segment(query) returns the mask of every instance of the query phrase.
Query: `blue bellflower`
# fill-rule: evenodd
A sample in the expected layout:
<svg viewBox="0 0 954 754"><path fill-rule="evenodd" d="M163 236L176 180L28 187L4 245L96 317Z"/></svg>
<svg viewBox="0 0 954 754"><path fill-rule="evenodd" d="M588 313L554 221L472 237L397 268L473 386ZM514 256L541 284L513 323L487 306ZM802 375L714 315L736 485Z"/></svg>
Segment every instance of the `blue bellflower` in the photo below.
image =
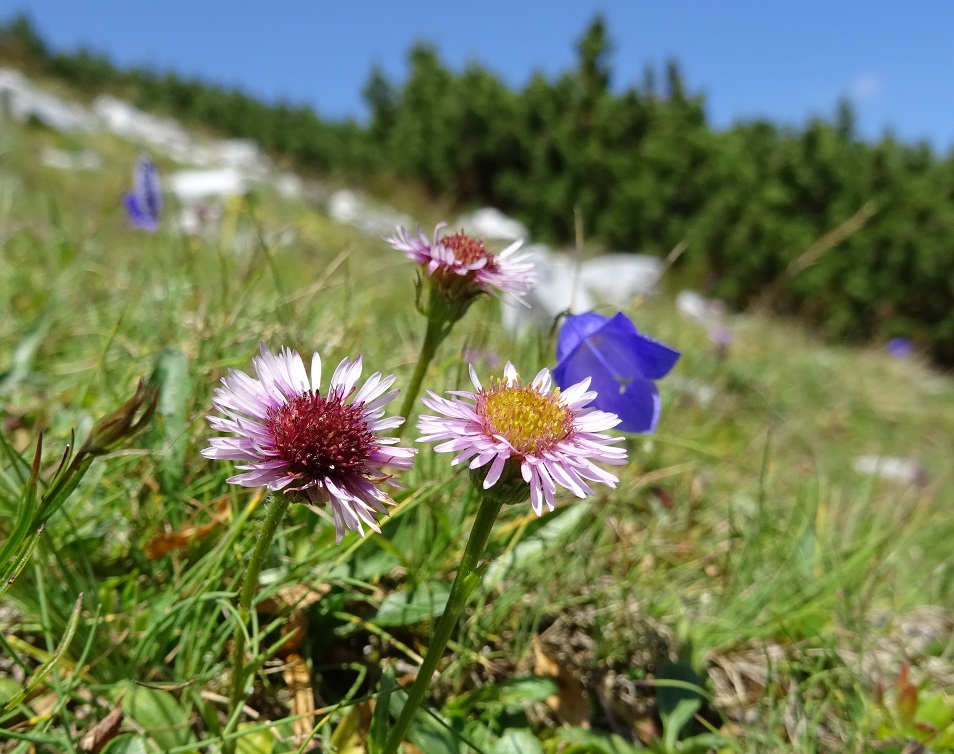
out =
<svg viewBox="0 0 954 754"><path fill-rule="evenodd" d="M561 329L557 345L557 364L553 373L556 382L563 390L587 377L591 378L590 388L599 394L592 406L604 411L614 413L622 419L617 429L629 432L654 433L660 414L661 404L657 388L653 381L662 378L672 369L681 354L667 345L639 333L635 325L622 312L610 317L591 312L568 317Z"/></svg>
<svg viewBox="0 0 954 754"><path fill-rule="evenodd" d="M890 356L900 359L906 359L913 355L914 349L912 342L907 337L895 337L886 344L885 349Z"/></svg>
<svg viewBox="0 0 954 754"><path fill-rule="evenodd" d="M153 232L158 229L162 203L161 187L156 167L147 155L141 155L134 172L132 191L125 197L124 204L130 224L134 228L141 229Z"/></svg>

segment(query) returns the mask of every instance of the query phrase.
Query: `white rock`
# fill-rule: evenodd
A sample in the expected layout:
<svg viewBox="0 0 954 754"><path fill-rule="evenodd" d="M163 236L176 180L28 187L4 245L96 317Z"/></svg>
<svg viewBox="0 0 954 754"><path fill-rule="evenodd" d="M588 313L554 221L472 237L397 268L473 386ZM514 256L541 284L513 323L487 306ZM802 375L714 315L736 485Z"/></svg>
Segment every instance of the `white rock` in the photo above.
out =
<svg viewBox="0 0 954 754"><path fill-rule="evenodd" d="M207 153L197 145L188 133L173 119L157 117L141 110L129 103L108 95L100 95L93 103L94 112L107 130L114 134L137 142L163 154L179 162L205 162L209 159Z"/></svg>
<svg viewBox="0 0 954 754"><path fill-rule="evenodd" d="M579 263L567 254L556 253L543 244L537 244L524 249L533 254L537 285L523 299L526 306L504 299L502 316L504 328L515 337L533 327L544 329L551 327L559 314L568 310L574 313L581 313L593 309L595 303L580 278Z"/></svg>
<svg viewBox="0 0 954 754"><path fill-rule="evenodd" d="M676 298L676 307L683 315L707 327L717 326L725 313L725 304L719 299L709 299L694 291L688 290L681 290Z"/></svg>
<svg viewBox="0 0 954 754"><path fill-rule="evenodd" d="M47 146L42 149L40 155L40 161L44 166L64 170L99 170L102 166L102 158L95 150L89 149L74 151L65 150Z"/></svg>
<svg viewBox="0 0 954 754"><path fill-rule="evenodd" d="M0 67L0 114L22 122L34 118L49 127L60 132L89 131L94 130L94 119L85 108L74 102L68 102L35 88L27 78L15 70Z"/></svg>
<svg viewBox="0 0 954 754"><path fill-rule="evenodd" d="M612 253L586 260L581 264L579 278L581 283L598 303L608 304L618 309L623 309L631 305L636 297L654 293L663 269L663 261L654 256L628 253Z"/></svg>
<svg viewBox="0 0 954 754"><path fill-rule="evenodd" d="M550 328L558 314L567 311L578 313L589 311L602 304L618 309L624 309L632 304L636 296L654 294L662 269L662 262L657 257L624 253L609 254L579 262L575 254L557 253L540 243L527 248L533 253L537 282L536 288L525 297L529 309L507 302L503 311L504 326L511 334L517 334L531 327Z"/></svg>
<svg viewBox="0 0 954 754"><path fill-rule="evenodd" d="M339 190L332 194L327 203L327 208L329 216L336 221L345 224L352 224L359 220L362 209L362 205L356 194L348 190Z"/></svg>
<svg viewBox="0 0 954 754"><path fill-rule="evenodd" d="M268 160L254 141L246 139L228 139L215 142L215 150L221 163L237 168L249 167L255 168Z"/></svg>
<svg viewBox="0 0 954 754"><path fill-rule="evenodd" d="M923 466L915 459L872 455L865 455L855 459L853 466L856 472L864 474L875 475L885 479L906 484L924 484L927 480L927 473Z"/></svg>
<svg viewBox="0 0 954 754"><path fill-rule="evenodd" d="M230 167L241 171L247 178L262 179L271 172L271 163L254 141L243 139L226 139L200 144L174 119L159 117L140 110L130 103L108 95L103 95L94 100L93 110L107 130L121 137L138 142L179 162L211 167Z"/></svg>
<svg viewBox="0 0 954 754"><path fill-rule="evenodd" d="M168 186L182 204L193 204L202 200L247 194L249 190L249 183L241 173L233 168L223 168L219 169L179 171L168 177Z"/></svg>
<svg viewBox="0 0 954 754"><path fill-rule="evenodd" d="M475 211L460 218L455 226L449 229L452 233L462 227L470 236L486 240L502 240L506 241L527 240L530 235L528 229L520 222L506 216L498 209L487 207Z"/></svg>
<svg viewBox="0 0 954 754"><path fill-rule="evenodd" d="M180 231L185 234L191 236L198 235L202 229L203 225L197 209L194 205L188 205L182 207L179 211L177 219L177 224Z"/></svg>
<svg viewBox="0 0 954 754"><path fill-rule="evenodd" d="M348 190L338 190L330 196L326 205L329 216L338 222L354 226L367 235L384 236L392 234L398 226L412 227L414 222L409 217L388 206L377 205L356 192Z"/></svg>
<svg viewBox="0 0 954 754"><path fill-rule="evenodd" d="M274 182L275 188L281 197L288 199L299 198L303 195L304 187L302 179L296 174L288 172L284 172L277 177Z"/></svg>
<svg viewBox="0 0 954 754"><path fill-rule="evenodd" d="M711 406L717 394L715 386L708 382L693 378L688 378L681 375L669 375L666 380L666 384L681 395L687 396L700 407L705 409Z"/></svg>
<svg viewBox="0 0 954 754"><path fill-rule="evenodd" d="M246 139L228 139L214 142L210 148L213 153L212 162L218 166L231 167L240 171L248 178L263 180L272 173L272 164L270 160L260 149L256 142Z"/></svg>
<svg viewBox="0 0 954 754"><path fill-rule="evenodd" d="M207 203L202 200L191 204L185 204L180 208L177 219L177 223L181 232L188 235L200 235L208 239L214 239L218 232L224 212L221 206L215 203Z"/></svg>

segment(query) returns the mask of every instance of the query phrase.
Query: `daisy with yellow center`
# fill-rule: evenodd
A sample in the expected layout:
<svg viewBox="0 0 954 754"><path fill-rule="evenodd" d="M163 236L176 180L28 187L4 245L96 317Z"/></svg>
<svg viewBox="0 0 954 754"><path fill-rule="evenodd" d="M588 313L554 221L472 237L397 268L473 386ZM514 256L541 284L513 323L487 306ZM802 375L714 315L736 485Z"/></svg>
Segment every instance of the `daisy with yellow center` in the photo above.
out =
<svg viewBox="0 0 954 754"><path fill-rule="evenodd" d="M618 478L597 466L595 462L616 465L626 464L626 449L615 447L623 438L603 434L621 422L617 415L585 407L596 398L596 393L588 391L589 378L562 391L551 391L552 384L549 370L541 370L530 384L522 383L513 365L507 362L502 379L492 379L487 389L482 386L472 365L469 372L477 392L452 391L453 399L447 399L430 392L422 401L441 416L424 415L419 420L420 442L439 442L435 451L457 453L451 464L467 463L477 475L483 474L480 485L485 492L499 484L520 493L524 500L528 490L533 510L541 516L544 506L553 511L555 493L559 485L581 498L594 493L587 482L598 482L614 488Z"/></svg>
<svg viewBox="0 0 954 754"><path fill-rule="evenodd" d="M555 494L558 484L582 498L593 492L588 483L594 481L615 487L619 479L597 466L594 461L617 465L626 463L626 450L615 446L624 439L603 433L620 422L616 415L586 407L597 395L588 391L589 377L565 390L551 391L550 371L543 369L529 385L522 382L513 365L507 362L502 379L492 379L484 389L472 364L469 371L476 391L451 391L449 400L429 392L422 402L439 415L422 415L417 425L422 434L418 442L438 442L435 451L457 453L451 464L469 463L472 480L481 492L475 517L444 611L437 624L431 642L403 708L385 743L383 754L394 754L402 741L434 675L452 633L479 578L478 566L502 504L523 502L529 496L534 511L541 516L544 506L553 511Z"/></svg>

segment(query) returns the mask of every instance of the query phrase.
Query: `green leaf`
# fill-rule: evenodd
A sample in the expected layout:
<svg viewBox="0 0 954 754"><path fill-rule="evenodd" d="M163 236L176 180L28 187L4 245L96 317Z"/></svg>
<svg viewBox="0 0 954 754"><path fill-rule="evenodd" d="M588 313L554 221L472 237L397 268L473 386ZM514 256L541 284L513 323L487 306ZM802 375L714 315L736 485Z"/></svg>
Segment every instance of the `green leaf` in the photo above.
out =
<svg viewBox="0 0 954 754"><path fill-rule="evenodd" d="M137 723L159 747L163 751L194 742L194 737L190 729L188 716L174 696L166 691L130 683L122 700L122 707L126 715Z"/></svg>
<svg viewBox="0 0 954 754"><path fill-rule="evenodd" d="M159 354L153 371L147 383L159 387L159 399L147 440L152 447L159 448L163 451L158 457L158 478L161 491L166 495L180 496L183 482L185 453L188 442L186 408L192 392L187 358L180 350L168 349Z"/></svg>
<svg viewBox="0 0 954 754"><path fill-rule="evenodd" d="M368 736L368 751L372 753L383 751L389 728L389 711L391 694L397 686L394 676L394 669L389 663L383 671L379 687L377 699Z"/></svg>
<svg viewBox="0 0 954 754"><path fill-rule="evenodd" d="M407 734L407 740L426 754L460 754L467 750L458 743L459 738L448 726L443 724L429 714L422 708L418 708ZM407 698L407 694L402 690L396 690L390 696L390 713L395 718L399 717Z"/></svg>
<svg viewBox="0 0 954 754"><path fill-rule="evenodd" d="M534 533L523 540L515 547L488 565L484 572L483 583L485 587L499 586L513 570L525 570L527 565L544 557L550 544L578 527L583 518L590 512L590 507L582 501L546 516L545 521Z"/></svg>
<svg viewBox="0 0 954 754"><path fill-rule="evenodd" d="M656 698L659 711L661 716L673 713L681 701L685 699L693 699L702 702L702 683L699 676L690 664L683 662L675 663L667 660L659 669L657 676L657 681L664 681L656 685ZM665 681L676 681L672 684L666 684Z"/></svg>
<svg viewBox="0 0 954 754"><path fill-rule="evenodd" d="M20 691L20 684L12 678L8 676L0 676L0 703L6 704L7 701L15 696Z"/></svg>
<svg viewBox="0 0 954 754"><path fill-rule="evenodd" d="M495 684L483 686L475 690L450 699L442 710L451 717L464 717L476 706L494 703L506 706L519 706L529 701L542 701L558 692L558 686L554 680L538 676L516 677Z"/></svg>
<svg viewBox="0 0 954 754"><path fill-rule="evenodd" d="M692 719L703 703L702 682L694 668L688 662L665 662L657 674L656 698L658 710L663 723L666 746L670 748L674 747L685 727ZM664 681L675 681L671 685Z"/></svg>
<svg viewBox="0 0 954 754"><path fill-rule="evenodd" d="M354 552L348 564L355 579L373 582L400 565L402 561L396 551L392 549L394 543L382 537L375 537L368 541L371 546L362 546ZM387 542L382 546L381 541Z"/></svg>
<svg viewBox="0 0 954 754"><path fill-rule="evenodd" d="M946 698L944 694L935 692L923 692L920 696L920 700L915 716L915 722L927 726L928 730L933 731L931 737L921 740L936 746L949 746L954 745L954 702Z"/></svg>
<svg viewBox="0 0 954 754"><path fill-rule="evenodd" d="M16 525L8 540L0 550L0 569L5 565L14 547L18 547L24 540L35 519L38 495L38 482L41 462L43 439L42 433L37 442L30 475L25 485L18 508ZM0 597L8 590L24 567L40 539L43 529L42 523L30 539L25 541L17 555L17 560L12 567L2 574L0 585Z"/></svg>
<svg viewBox="0 0 954 754"><path fill-rule="evenodd" d="M44 527L42 524L34 534L26 543L18 554L17 559L12 565L0 578L0 597L12 586L16 579L27 563L33 551L38 544L43 534Z"/></svg>
<svg viewBox="0 0 954 754"><path fill-rule="evenodd" d="M417 623L441 615L445 608L451 587L444 582L436 581L420 585L416 588L389 593L385 598L371 622L380 626L402 626Z"/></svg>
<svg viewBox="0 0 954 754"><path fill-rule="evenodd" d="M265 729L249 733L243 734L237 741L236 754L272 754L274 748L275 738L274 732L270 729ZM238 726L239 733L245 728L255 727L255 723L245 723Z"/></svg>
<svg viewBox="0 0 954 754"><path fill-rule="evenodd" d="M364 728L364 714L361 705L352 705L340 719L330 737L329 746L331 751L343 754L356 754L356 748L360 748L360 742L363 736ZM378 750L368 747L369 754L377 754Z"/></svg>
<svg viewBox="0 0 954 754"><path fill-rule="evenodd" d="M463 724L461 732L461 739L466 745L462 747L462 754L488 754L493 751L494 744L498 735L489 728L488 724L498 727L495 720L482 721L477 719L473 719Z"/></svg>
<svg viewBox="0 0 954 754"><path fill-rule="evenodd" d="M24 336L13 350L10 368L0 375L0 387L8 388L16 385L25 379L30 372L36 354L52 323L51 319L43 319Z"/></svg>
<svg viewBox="0 0 954 754"><path fill-rule="evenodd" d="M43 439L42 433L38 438L29 477L24 486L17 511L15 525L7 540L0 549L0 567L6 564L8 560L26 538L30 529L34 522L37 509L38 489L38 482L41 462ZM0 442L10 458L16 461L19 457L11 446L0 435ZM4 574L4 581L8 587L10 574Z"/></svg>
<svg viewBox="0 0 954 754"><path fill-rule="evenodd" d="M631 744L621 737L615 734L605 735L586 729L578 727L561 729L557 733L557 737L565 742L585 747L578 750L582 753L591 754L638 754L647 750Z"/></svg>
<svg viewBox="0 0 954 754"><path fill-rule="evenodd" d="M528 731L520 729L507 729L497 742L493 750L493 754L543 754L543 749L538 739Z"/></svg>
<svg viewBox="0 0 954 754"><path fill-rule="evenodd" d="M101 754L151 754L151 749L147 744L147 739L138 734L123 734L110 741L102 750Z"/></svg>
<svg viewBox="0 0 954 754"><path fill-rule="evenodd" d="M799 574L807 584L813 582L815 578L815 571L817 560L817 551L818 547L817 538L814 530L809 527L803 534L796 543L795 551L792 559Z"/></svg>
<svg viewBox="0 0 954 754"><path fill-rule="evenodd" d="M680 734L685 726L692 720L694 715L701 705L701 700L697 698L681 698L673 710L667 713L661 713L664 731L664 742L667 750L675 750Z"/></svg>

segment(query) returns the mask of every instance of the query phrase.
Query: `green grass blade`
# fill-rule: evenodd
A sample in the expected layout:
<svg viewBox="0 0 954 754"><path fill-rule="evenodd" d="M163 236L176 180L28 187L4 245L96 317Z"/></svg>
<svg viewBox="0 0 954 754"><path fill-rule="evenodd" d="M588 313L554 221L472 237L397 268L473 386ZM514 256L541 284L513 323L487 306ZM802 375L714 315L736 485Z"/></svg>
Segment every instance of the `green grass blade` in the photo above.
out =
<svg viewBox="0 0 954 754"><path fill-rule="evenodd" d="M0 565L5 564L14 552L22 543L33 525L37 506L39 473L42 450L42 434L37 443L30 475L24 488L18 508L16 524L11 534L0 550ZM4 580L5 584L3 591L8 585L9 573ZM39 537L38 531L35 537Z"/></svg>
<svg viewBox="0 0 954 754"><path fill-rule="evenodd" d="M31 539L27 541L14 564L3 574L0 584L0 596L3 596L6 592L13 584L29 560L33 552L41 539L45 525L41 525Z"/></svg>
<svg viewBox="0 0 954 754"><path fill-rule="evenodd" d="M185 450L188 443L186 410L192 391L187 357L180 350L166 349L158 356L155 367L147 382L160 388L157 410L146 440L152 447L161 449L158 459L158 478L161 491L166 495L178 498L181 494L184 471Z"/></svg>
<svg viewBox="0 0 954 754"><path fill-rule="evenodd" d="M64 634L52 655L46 662L39 666L20 692L8 701L3 711L9 711L20 703L43 682L46 677L56 666L67 652L75 634L80 621L83 598L82 592L78 597L73 609Z"/></svg>

